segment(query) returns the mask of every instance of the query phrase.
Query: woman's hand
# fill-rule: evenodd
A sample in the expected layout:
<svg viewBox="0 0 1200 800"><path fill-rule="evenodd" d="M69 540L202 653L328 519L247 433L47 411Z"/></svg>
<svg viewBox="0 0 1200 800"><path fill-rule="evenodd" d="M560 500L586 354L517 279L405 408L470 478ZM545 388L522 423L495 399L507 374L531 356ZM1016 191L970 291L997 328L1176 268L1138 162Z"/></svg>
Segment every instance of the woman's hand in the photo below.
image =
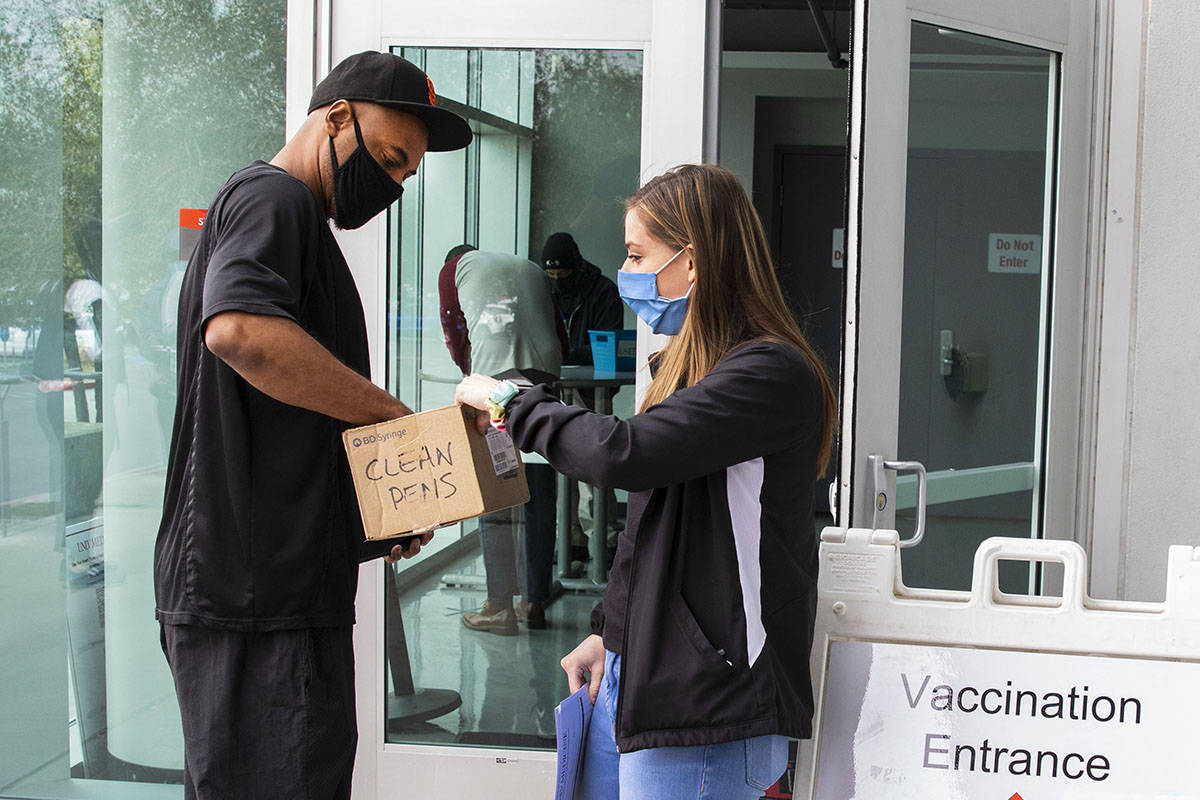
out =
<svg viewBox="0 0 1200 800"><path fill-rule="evenodd" d="M455 389L455 400L459 405L475 409L477 426L480 433L485 433L490 423L490 418L487 406L487 399L500 381L485 375L473 374L462 380Z"/></svg>
<svg viewBox="0 0 1200 800"><path fill-rule="evenodd" d="M487 411L487 399L500 381L488 376L479 374L472 374L461 381L455 389L455 401L460 405L468 406L483 411Z"/></svg>
<svg viewBox="0 0 1200 800"><path fill-rule="evenodd" d="M602 639L599 635L592 634L587 637L570 653L561 659L560 664L568 676L569 687L572 694L585 684L585 675L590 676L589 685L589 695L593 705L596 700L604 673L606 651Z"/></svg>

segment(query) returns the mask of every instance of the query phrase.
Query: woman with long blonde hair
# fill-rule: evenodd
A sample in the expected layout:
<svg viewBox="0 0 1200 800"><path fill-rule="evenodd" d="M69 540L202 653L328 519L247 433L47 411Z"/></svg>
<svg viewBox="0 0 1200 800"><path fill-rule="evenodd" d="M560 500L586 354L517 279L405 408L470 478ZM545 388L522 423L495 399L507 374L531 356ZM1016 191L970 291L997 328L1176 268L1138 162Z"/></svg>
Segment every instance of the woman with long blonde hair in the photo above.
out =
<svg viewBox="0 0 1200 800"><path fill-rule="evenodd" d="M786 767L787 737L810 737L813 708L809 663L815 605L818 544L812 518L813 486L830 456L836 412L835 395L819 359L786 307L759 219L734 174L716 165L683 165L651 180L626 202L625 233L627 257L617 278L621 296L654 331L674 338L652 361L653 377L638 414L627 421L563 405L543 386L527 388L483 376L471 375L456 389L458 402L487 412L493 424L507 428L521 449L541 453L557 471L592 485L628 489L627 529L621 534L604 598L592 615L592 634L561 661L573 692L586 683L595 706L586 744L581 794L589 800L757 799Z"/></svg>

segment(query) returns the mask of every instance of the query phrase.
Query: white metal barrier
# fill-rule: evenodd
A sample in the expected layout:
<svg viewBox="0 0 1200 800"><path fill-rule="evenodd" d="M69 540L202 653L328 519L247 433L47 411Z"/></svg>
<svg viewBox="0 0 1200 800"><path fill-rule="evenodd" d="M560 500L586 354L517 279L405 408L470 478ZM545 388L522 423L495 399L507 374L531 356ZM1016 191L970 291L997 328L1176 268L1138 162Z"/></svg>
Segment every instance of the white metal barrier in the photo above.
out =
<svg viewBox="0 0 1200 800"><path fill-rule="evenodd" d="M1109 602L1086 596L1087 555L1073 542L994 538L981 543L976 555L970 592L911 589L903 584L896 531L828 528L822 534L818 605L812 662L817 704L814 740L801 746L793 796L824 800L1040 800L1075 798L1138 800L1200 798L1200 772L1193 754L1200 698L1200 548L1171 547L1164 603ZM1056 562L1063 566L1063 597L1012 596L999 591L998 570L1002 560Z"/></svg>

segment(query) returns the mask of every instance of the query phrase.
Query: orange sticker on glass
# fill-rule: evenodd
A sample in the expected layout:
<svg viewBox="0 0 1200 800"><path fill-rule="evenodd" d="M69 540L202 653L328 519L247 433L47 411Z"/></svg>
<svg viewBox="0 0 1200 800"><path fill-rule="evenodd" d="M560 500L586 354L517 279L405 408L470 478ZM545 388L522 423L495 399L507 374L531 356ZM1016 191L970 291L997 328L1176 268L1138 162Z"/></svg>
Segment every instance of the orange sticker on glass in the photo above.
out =
<svg viewBox="0 0 1200 800"><path fill-rule="evenodd" d="M202 230L205 218L208 209L183 209L181 208L179 212L179 224L181 228L185 228L197 230Z"/></svg>

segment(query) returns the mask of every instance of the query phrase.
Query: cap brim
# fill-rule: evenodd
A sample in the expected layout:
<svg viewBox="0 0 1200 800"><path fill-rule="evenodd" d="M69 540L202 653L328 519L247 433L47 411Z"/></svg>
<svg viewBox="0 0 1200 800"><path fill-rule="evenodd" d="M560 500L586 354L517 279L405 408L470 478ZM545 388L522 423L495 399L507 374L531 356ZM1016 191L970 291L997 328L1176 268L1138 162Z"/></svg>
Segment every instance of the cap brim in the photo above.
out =
<svg viewBox="0 0 1200 800"><path fill-rule="evenodd" d="M466 120L450 110L420 103L402 102L382 102L375 100L379 104L412 114L424 122L428 131L427 151L436 152L452 151L464 148L472 142L473 134Z"/></svg>

